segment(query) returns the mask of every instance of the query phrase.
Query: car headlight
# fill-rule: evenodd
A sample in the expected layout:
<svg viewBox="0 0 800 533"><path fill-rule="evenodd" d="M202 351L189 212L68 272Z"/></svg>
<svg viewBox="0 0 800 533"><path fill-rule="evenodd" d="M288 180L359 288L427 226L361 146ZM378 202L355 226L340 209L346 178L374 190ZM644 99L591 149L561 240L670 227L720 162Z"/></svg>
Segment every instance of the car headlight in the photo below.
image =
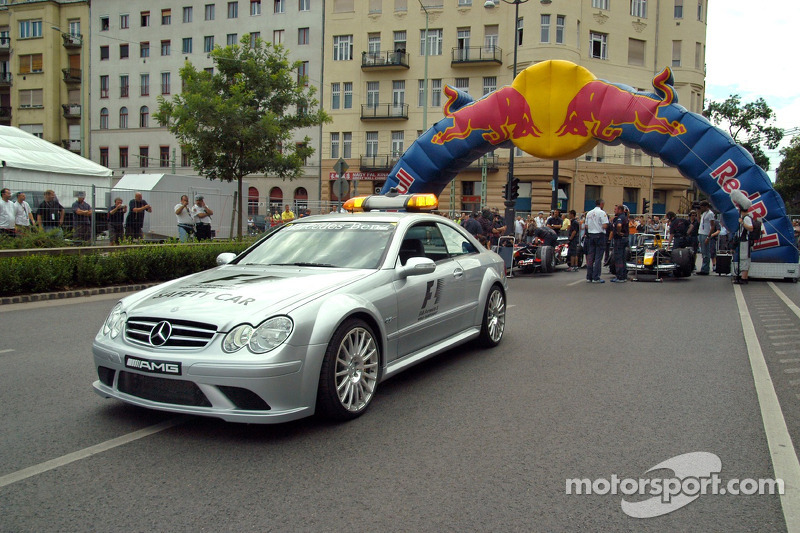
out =
<svg viewBox="0 0 800 533"><path fill-rule="evenodd" d="M112 310L108 317L103 325L102 331L104 335L109 335L113 338L116 338L119 334L127 318L127 314L121 310L123 306L120 301Z"/></svg>
<svg viewBox="0 0 800 533"><path fill-rule="evenodd" d="M236 327L225 336L222 346L223 350L227 353L232 353L237 351L247 345L253 333L253 327L248 324L243 324Z"/></svg>
<svg viewBox="0 0 800 533"><path fill-rule="evenodd" d="M250 350L255 353L264 353L272 350L278 347L288 338L291 333L293 328L293 324L292 320L284 316L269 319L264 322L255 329L249 339L248 345Z"/></svg>

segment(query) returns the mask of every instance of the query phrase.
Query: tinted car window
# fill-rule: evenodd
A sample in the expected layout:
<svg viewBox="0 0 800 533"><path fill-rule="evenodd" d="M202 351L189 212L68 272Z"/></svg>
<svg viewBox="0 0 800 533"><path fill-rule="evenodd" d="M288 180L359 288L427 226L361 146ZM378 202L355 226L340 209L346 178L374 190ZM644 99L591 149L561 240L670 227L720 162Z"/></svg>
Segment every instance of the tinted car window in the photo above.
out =
<svg viewBox="0 0 800 533"><path fill-rule="evenodd" d="M443 224L437 224L443 237L446 248L450 256L453 257L477 252L477 250L473 244L461 233L455 229Z"/></svg>

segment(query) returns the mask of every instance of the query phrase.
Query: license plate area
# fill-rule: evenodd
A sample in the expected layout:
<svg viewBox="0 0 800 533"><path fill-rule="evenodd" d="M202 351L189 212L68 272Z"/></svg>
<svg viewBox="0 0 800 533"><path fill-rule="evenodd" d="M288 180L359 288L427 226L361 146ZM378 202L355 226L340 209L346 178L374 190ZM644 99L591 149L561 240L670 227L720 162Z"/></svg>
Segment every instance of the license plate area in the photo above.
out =
<svg viewBox="0 0 800 533"><path fill-rule="evenodd" d="M180 362L168 361L156 361L134 356L125 355L125 367L139 371L154 374L160 374L178 376L182 374L182 367Z"/></svg>

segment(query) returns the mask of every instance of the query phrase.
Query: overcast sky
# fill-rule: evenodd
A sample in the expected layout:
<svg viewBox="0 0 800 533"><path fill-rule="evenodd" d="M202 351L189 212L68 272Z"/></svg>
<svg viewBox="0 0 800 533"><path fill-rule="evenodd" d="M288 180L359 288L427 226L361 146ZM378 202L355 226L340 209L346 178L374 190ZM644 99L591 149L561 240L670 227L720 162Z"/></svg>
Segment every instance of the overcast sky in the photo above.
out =
<svg viewBox="0 0 800 533"><path fill-rule="evenodd" d="M800 30L800 3L795 0L763 0L757 3L750 0L709 0L706 60L707 71L706 82L706 100L723 100L732 94L740 94L743 102L750 102L762 96L777 115L776 125L785 129L800 127L800 64L797 34ZM774 180L774 170L780 159L777 150L768 154L773 157L769 174ZM787 137L782 145L789 143Z"/></svg>

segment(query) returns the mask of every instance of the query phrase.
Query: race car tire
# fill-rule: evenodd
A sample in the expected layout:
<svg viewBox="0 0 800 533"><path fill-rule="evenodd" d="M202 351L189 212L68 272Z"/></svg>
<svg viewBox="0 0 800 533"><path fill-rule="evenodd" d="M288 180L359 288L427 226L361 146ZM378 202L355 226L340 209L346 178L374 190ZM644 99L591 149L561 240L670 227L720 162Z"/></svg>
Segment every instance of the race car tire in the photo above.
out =
<svg viewBox="0 0 800 533"><path fill-rule="evenodd" d="M380 374L380 347L372 328L363 320L352 318L342 323L335 332L326 350L320 373L316 412L329 420L342 421L353 419L363 414L371 403L378 385Z"/></svg>
<svg viewBox="0 0 800 533"><path fill-rule="evenodd" d="M505 325L506 309L506 301L504 292L498 285L494 285L490 290L486 301L480 333L478 340L479 344L484 347L494 347L498 345L502 339Z"/></svg>
<svg viewBox="0 0 800 533"><path fill-rule="evenodd" d="M582 267L584 262L584 251L583 246L579 245L577 249L578 264L577 265L578 267Z"/></svg>
<svg viewBox="0 0 800 533"><path fill-rule="evenodd" d="M670 253L671 259L675 266L674 273L675 277L690 277L694 266L695 254L692 248L675 248Z"/></svg>
<svg viewBox="0 0 800 533"><path fill-rule="evenodd" d="M555 271L555 255L553 247L549 246L539 246L536 251L536 258L541 259L541 271L547 273L551 273Z"/></svg>

